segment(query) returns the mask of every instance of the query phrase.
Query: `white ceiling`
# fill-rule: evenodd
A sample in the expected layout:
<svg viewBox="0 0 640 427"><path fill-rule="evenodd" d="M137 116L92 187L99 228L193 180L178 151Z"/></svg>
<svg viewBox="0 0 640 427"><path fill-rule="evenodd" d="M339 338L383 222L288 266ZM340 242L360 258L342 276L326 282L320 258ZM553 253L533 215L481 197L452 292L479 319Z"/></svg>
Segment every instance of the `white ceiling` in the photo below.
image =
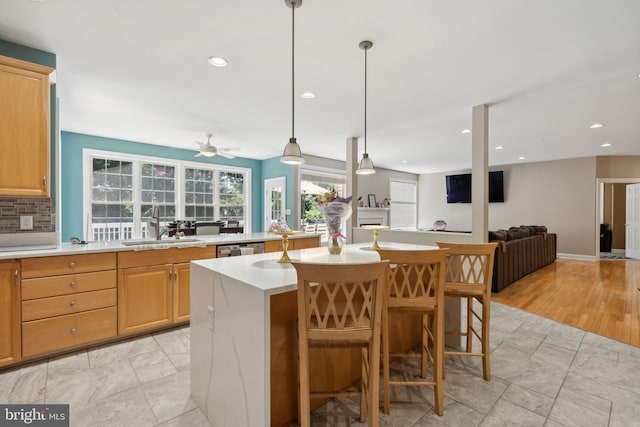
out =
<svg viewBox="0 0 640 427"><path fill-rule="evenodd" d="M600 155L640 155L640 0L445 0L306 0L296 12L296 63L295 134L304 153L344 160L346 137L362 137L364 126L364 53L357 45L368 38L375 44L368 54L368 100L367 129L368 151L376 166L419 173L471 168L471 136L460 132L471 125L471 107L488 103L490 146L503 145L504 150L490 152L489 165L517 163L517 156L526 156L525 162ZM211 131L214 145L240 148L238 156L261 159L279 156L291 133L291 11L282 0L221 1L217 0L1 0L0 38L57 54L61 130L191 149ZM211 55L224 56L230 64L224 68L212 67L206 60ZM318 93L312 101L299 96L306 89ZM606 126L592 131L588 127L598 121ZM613 144L608 148L599 147L604 141Z"/></svg>

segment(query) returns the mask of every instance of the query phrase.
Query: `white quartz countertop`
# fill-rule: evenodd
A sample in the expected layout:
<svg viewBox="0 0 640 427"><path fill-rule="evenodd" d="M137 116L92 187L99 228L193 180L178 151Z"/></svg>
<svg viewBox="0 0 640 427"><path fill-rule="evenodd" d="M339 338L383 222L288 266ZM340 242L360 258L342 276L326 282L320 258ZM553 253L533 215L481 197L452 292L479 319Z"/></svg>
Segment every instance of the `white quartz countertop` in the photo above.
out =
<svg viewBox="0 0 640 427"><path fill-rule="evenodd" d="M0 247L0 260L17 259L24 258L78 254L107 252L130 251L143 249L148 250L161 250L170 247L188 247L210 245L218 245L237 244L280 240L281 236L263 232L259 233L235 234L227 233L215 235L187 236L187 239L194 238L198 239L198 242L190 241L159 245L156 249L142 248L134 246L125 246L119 241L93 242L85 244L73 244L66 242L59 244L54 248L43 249L36 247L25 246L21 248L12 247L4 248ZM302 233L292 235L288 238L292 239L319 236L318 234L310 233ZM162 239L167 242L174 242L176 239Z"/></svg>
<svg viewBox="0 0 640 427"><path fill-rule="evenodd" d="M264 291L267 296L295 290L297 286L297 276L294 268L291 264L278 262L283 252L270 253L192 261L192 264L196 264L232 279L242 282L247 285ZM325 247L288 251L289 257L294 261L314 263L352 263L373 262L379 260L379 256L377 252L371 249L371 242L345 245L340 255L331 255ZM381 246L386 249L414 250L419 249L438 249L434 246L420 245L399 243L386 243Z"/></svg>

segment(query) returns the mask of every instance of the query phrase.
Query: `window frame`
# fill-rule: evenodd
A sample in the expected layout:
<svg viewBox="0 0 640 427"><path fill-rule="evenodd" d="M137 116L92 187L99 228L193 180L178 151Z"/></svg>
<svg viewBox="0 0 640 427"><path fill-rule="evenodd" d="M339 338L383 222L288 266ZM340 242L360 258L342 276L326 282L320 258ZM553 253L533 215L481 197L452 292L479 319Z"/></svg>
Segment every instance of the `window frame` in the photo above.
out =
<svg viewBox="0 0 640 427"><path fill-rule="evenodd" d="M212 170L214 178L214 220L220 217L219 172L239 173L244 175L243 189L244 195L244 233L251 233L252 172L250 168L201 162L180 160L151 156L84 148L83 153L83 169L82 173L83 179L82 201L83 217L83 232L85 240L92 240L92 235L89 230L92 220L93 158L123 161L129 161L133 163L133 176L132 195L134 232L132 238L140 238L142 220L139 207L143 204L141 198L141 163L158 164L175 167L175 206L176 218L184 220L186 202L185 197L185 169L190 168Z"/></svg>

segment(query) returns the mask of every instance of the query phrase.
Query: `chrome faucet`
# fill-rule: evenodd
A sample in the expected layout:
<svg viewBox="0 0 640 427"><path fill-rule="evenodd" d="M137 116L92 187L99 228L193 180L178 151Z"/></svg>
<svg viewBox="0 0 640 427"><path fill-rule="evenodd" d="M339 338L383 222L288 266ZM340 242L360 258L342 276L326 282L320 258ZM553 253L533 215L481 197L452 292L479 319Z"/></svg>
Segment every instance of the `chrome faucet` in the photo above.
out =
<svg viewBox="0 0 640 427"><path fill-rule="evenodd" d="M160 229L160 214L159 207L155 206L157 207L153 207L152 214L152 220L148 221L148 227L150 234L152 229L153 230L151 238L155 236L156 240L161 240L163 234L167 232L169 228Z"/></svg>

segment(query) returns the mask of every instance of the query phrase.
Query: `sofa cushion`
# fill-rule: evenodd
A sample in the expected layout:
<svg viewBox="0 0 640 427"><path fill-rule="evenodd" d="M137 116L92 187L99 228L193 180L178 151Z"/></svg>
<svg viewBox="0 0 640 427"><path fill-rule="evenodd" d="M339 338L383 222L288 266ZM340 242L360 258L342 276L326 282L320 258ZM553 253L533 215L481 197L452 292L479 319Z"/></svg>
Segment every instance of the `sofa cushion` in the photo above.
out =
<svg viewBox="0 0 640 427"><path fill-rule="evenodd" d="M528 237L528 230L524 230L519 227L510 227L507 233L508 238L507 239L508 241L520 239L526 237Z"/></svg>
<svg viewBox="0 0 640 427"><path fill-rule="evenodd" d="M496 231L489 231L489 241L506 241L507 239L507 230L501 229L500 229Z"/></svg>

